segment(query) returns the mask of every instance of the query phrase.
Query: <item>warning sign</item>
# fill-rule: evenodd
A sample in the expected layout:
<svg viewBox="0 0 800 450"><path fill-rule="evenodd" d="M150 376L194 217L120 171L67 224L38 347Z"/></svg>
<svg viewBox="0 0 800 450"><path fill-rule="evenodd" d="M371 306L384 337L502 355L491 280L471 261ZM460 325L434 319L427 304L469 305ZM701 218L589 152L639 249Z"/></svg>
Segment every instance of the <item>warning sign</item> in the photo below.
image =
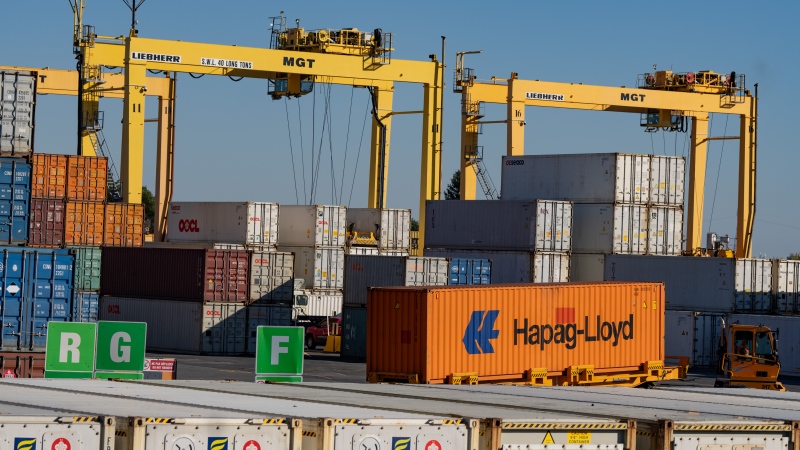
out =
<svg viewBox="0 0 800 450"><path fill-rule="evenodd" d="M432 440L427 442L425 446L425 450L442 450L441 444L436 440Z"/></svg>
<svg viewBox="0 0 800 450"><path fill-rule="evenodd" d="M591 432L568 432L567 443L570 444L591 444Z"/></svg>
<svg viewBox="0 0 800 450"><path fill-rule="evenodd" d="M3 375L4 378L16 378L16 375L12 370L8 369L10 370L6 370Z"/></svg>
<svg viewBox="0 0 800 450"><path fill-rule="evenodd" d="M548 431L545 437L542 442L542 444L554 444L554 441L552 436L550 432Z"/></svg>
<svg viewBox="0 0 800 450"><path fill-rule="evenodd" d="M261 450L261 446L260 445L257 441L253 440L249 440L247 441L246 441L242 449L243 450Z"/></svg>
<svg viewBox="0 0 800 450"><path fill-rule="evenodd" d="M175 359L149 359L145 359L144 371L163 371L170 372L174 371L175 367Z"/></svg>
<svg viewBox="0 0 800 450"><path fill-rule="evenodd" d="M71 445L69 441L67 439L63 438L59 438L55 440L51 446L51 450L71 450Z"/></svg>

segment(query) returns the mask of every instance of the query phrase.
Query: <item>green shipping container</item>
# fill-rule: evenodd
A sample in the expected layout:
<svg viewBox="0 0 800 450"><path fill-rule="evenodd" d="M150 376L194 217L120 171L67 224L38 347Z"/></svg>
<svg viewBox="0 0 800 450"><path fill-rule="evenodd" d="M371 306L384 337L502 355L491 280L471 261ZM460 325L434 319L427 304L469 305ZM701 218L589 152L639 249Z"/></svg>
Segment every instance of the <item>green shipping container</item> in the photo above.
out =
<svg viewBox="0 0 800 450"><path fill-rule="evenodd" d="M75 256L74 279L74 289L81 291L96 291L100 289L101 267L101 247L68 247Z"/></svg>
<svg viewBox="0 0 800 450"><path fill-rule="evenodd" d="M341 357L357 358L366 359L367 342L366 340L367 334L366 330L367 320L367 309L363 306L344 305L342 315L342 332Z"/></svg>

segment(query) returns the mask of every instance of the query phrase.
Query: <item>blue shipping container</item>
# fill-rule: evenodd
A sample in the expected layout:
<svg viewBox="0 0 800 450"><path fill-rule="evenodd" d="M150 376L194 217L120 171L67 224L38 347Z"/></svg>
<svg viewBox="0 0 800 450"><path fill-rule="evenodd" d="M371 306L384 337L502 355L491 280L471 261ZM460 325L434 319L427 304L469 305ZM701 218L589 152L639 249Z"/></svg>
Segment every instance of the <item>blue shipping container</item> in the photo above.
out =
<svg viewBox="0 0 800 450"><path fill-rule="evenodd" d="M0 247L0 325L2 329L0 336L0 351L24 351L43 350L46 345L47 325L49 321L72 321L72 301L74 257L65 249L38 249L22 247Z"/></svg>
<svg viewBox="0 0 800 450"><path fill-rule="evenodd" d="M28 242L30 205L31 175L31 165L11 158L0 158L0 244L24 244Z"/></svg>
<svg viewBox="0 0 800 450"><path fill-rule="evenodd" d="M451 258L450 264L449 285L483 285L491 283L491 260L487 259L455 258Z"/></svg>
<svg viewBox="0 0 800 450"><path fill-rule="evenodd" d="M94 291L81 291L75 290L73 294L73 300L72 305L73 311L72 318L74 322L88 322L93 323L98 321L99 294Z"/></svg>

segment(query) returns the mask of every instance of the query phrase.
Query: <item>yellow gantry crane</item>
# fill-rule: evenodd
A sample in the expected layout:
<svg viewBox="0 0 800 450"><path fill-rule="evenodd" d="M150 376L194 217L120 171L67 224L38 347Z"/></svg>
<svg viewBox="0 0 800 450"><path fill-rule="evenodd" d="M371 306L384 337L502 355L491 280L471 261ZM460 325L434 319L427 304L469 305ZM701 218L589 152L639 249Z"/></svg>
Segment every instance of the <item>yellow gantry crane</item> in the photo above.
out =
<svg viewBox="0 0 800 450"><path fill-rule="evenodd" d="M422 110L412 112L422 114L422 151L420 203L420 223L424 223L425 200L439 198L441 190L441 74L445 65L431 54L431 61L392 60L392 35L377 29L369 33L351 29L308 31L300 27L286 28L283 16L274 18L270 48L256 48L140 38L136 29L132 28L127 36L98 36L92 27L83 24L84 0L72 0L75 31L75 49L84 71L82 93L95 92L103 77L102 71L94 70L102 66L122 67L124 71L124 102L121 171L122 195L126 202L140 203L143 171L144 101L149 88L148 70L169 74L182 73L217 75L235 78L258 78L269 80L268 93L275 99L285 96L300 96L310 92L315 81L373 89L375 110L381 115L373 117L369 183L369 208L385 206L388 171L389 142L392 115L405 112L392 112L394 82L418 83L423 86ZM156 230L165 230L164 220L167 206L167 164L161 165L159 156L156 193ZM97 95L82 95L83 111L90 115L97 110Z"/></svg>
<svg viewBox="0 0 800 450"><path fill-rule="evenodd" d="M507 156L524 155L525 119L525 106L531 106L599 111L637 113L641 115L641 125L651 129L674 129L683 118L691 119L689 196L688 200L686 254L697 254L701 247L707 146L709 141L720 139L735 139L739 141L739 167L736 257L750 257L752 250L752 232L755 213L755 181L757 100L745 86L745 76L733 73L726 75L708 71L680 73L669 71L656 71L641 75L635 87L612 87L518 79L517 73L512 73L508 80L477 81L472 69L464 67L464 55L478 52L461 52L457 54L454 91L462 94L461 174L460 199L474 199L476 191L476 175L481 169L475 166L480 160L479 134L481 124L504 122L507 129ZM738 115L740 120L739 136L708 137L709 113ZM482 121L482 103L507 104L507 119L499 121Z"/></svg>

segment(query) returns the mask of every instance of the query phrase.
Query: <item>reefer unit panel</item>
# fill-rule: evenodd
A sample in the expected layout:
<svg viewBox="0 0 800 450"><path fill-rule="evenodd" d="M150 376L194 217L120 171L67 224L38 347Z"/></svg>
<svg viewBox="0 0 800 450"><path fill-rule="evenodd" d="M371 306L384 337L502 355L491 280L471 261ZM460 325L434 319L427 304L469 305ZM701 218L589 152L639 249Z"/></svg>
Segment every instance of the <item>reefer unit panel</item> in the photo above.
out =
<svg viewBox="0 0 800 450"><path fill-rule="evenodd" d="M442 383L453 373L477 372L480 378L501 381L523 380L530 368L547 368L551 376L560 376L571 366L592 363L596 374L637 370L644 362L664 360L664 291L661 283L598 283L594 284L553 284L435 287L374 288L369 291L367 310L367 373L417 374L420 383Z"/></svg>
<svg viewBox="0 0 800 450"><path fill-rule="evenodd" d="M620 255L605 255L604 277L606 281L638 281L661 282L665 284L666 296L666 308L673 310L715 312L732 312L734 307L734 291L735 267L734 260L725 258L714 258Z"/></svg>
<svg viewBox="0 0 800 450"><path fill-rule="evenodd" d="M647 254L654 255L681 255L683 244L683 233L684 217L682 207L673 207L651 206L648 210L648 228Z"/></svg>
<svg viewBox="0 0 800 450"><path fill-rule="evenodd" d="M278 251L294 253L294 279L305 279L305 288L320 290L343 290L344 276L344 249L340 247L299 247L279 246Z"/></svg>
<svg viewBox="0 0 800 450"><path fill-rule="evenodd" d="M735 312L763 314L772 312L772 289L773 261L766 259L756 259L743 258L736 259Z"/></svg>
<svg viewBox="0 0 800 450"><path fill-rule="evenodd" d="M347 227L353 231L372 232L377 240L379 249L409 251L411 243L410 237L411 221L411 209L347 208Z"/></svg>
<svg viewBox="0 0 800 450"><path fill-rule="evenodd" d="M280 210L279 231L280 237L278 243L282 246L313 246L344 247L346 243L347 208L343 206L309 205L281 205Z"/></svg>
<svg viewBox="0 0 800 450"><path fill-rule="evenodd" d="M174 242L202 241L209 242L224 242L238 244L275 246L278 242L278 229L279 207L278 203L252 202L170 202L167 241Z"/></svg>
<svg viewBox="0 0 800 450"><path fill-rule="evenodd" d="M0 229L0 244L11 245L24 244L28 241L29 227L31 168L30 164L7 158L0 158L0 221L3 225Z"/></svg>
<svg viewBox="0 0 800 450"><path fill-rule="evenodd" d="M800 313L800 286L800 261L796 260L775 260L773 263L773 279L772 283L773 295L775 302L775 313L782 315L791 315Z"/></svg>
<svg viewBox="0 0 800 450"><path fill-rule="evenodd" d="M219 301L248 302L249 266L249 254L245 251L237 250L106 247L102 253L101 273L102 277L101 294L123 297L163 298L197 301Z"/></svg>
<svg viewBox="0 0 800 450"><path fill-rule="evenodd" d="M163 299L151 299L105 296L100 299L100 320L135 322L147 322L146 346L148 351L154 351L197 354L225 355L242 354L246 351L246 315L245 306L241 304L210 302L194 302Z"/></svg>
<svg viewBox="0 0 800 450"><path fill-rule="evenodd" d="M572 203L563 201L538 200L532 201L508 201L483 200L457 200L427 201L426 206L425 248L528 251L569 251L571 247L573 216Z"/></svg>
<svg viewBox="0 0 800 450"><path fill-rule="evenodd" d="M651 155L650 184L650 198L649 202L651 205L670 206L682 206L684 203L684 191L686 171L684 157L674 157L655 155Z"/></svg>
<svg viewBox="0 0 800 450"><path fill-rule="evenodd" d="M632 204L584 204L573 204L573 228L572 251L576 253L631 254L645 254L647 250L648 232L648 209L646 205Z"/></svg>
<svg viewBox="0 0 800 450"><path fill-rule="evenodd" d="M34 138L36 91L36 73L24 71L0 71L0 111L1 118L0 123L0 157L28 158L34 152Z"/></svg>
<svg viewBox="0 0 800 450"><path fill-rule="evenodd" d="M625 154L621 153L603 153L599 154L570 154L548 155L503 156L501 190L502 200L521 200L542 199L565 200L586 203L630 203L645 204L650 201L650 155Z"/></svg>
<svg viewBox="0 0 800 450"><path fill-rule="evenodd" d="M250 276L249 299L255 302L261 301L272 302L292 302L294 286L294 254L284 252L268 252L261 250L254 250L250 252Z"/></svg>

